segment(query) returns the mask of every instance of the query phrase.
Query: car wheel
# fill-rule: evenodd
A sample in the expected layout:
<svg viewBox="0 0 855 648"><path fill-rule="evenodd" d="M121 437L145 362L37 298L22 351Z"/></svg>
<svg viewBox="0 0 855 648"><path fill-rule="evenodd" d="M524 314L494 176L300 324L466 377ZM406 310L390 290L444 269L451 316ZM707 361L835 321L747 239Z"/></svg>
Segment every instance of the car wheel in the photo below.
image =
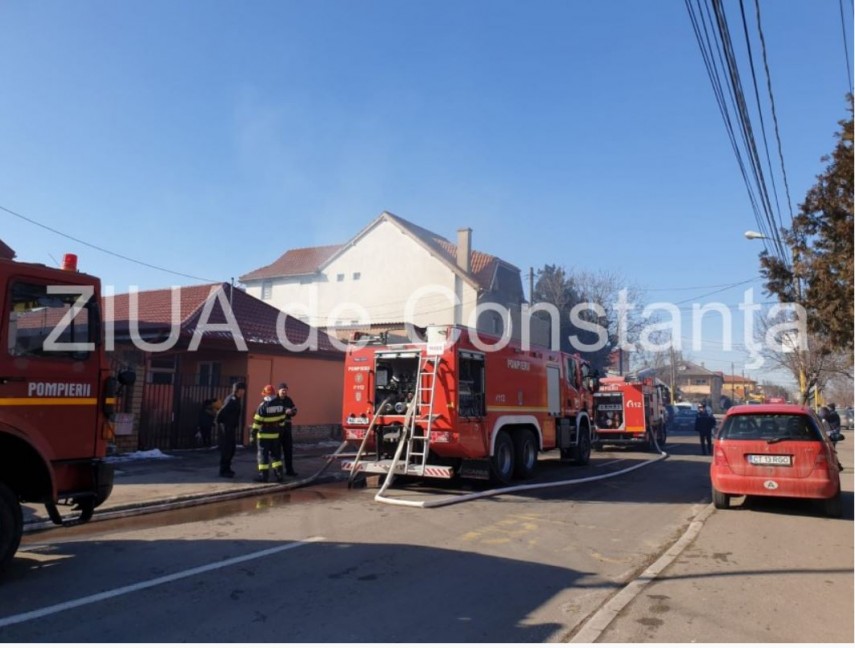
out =
<svg viewBox="0 0 855 648"><path fill-rule="evenodd" d="M712 492L712 496L714 505L716 509L720 509L722 510L730 508L730 502L731 496L726 494L719 491L713 487Z"/></svg>
<svg viewBox="0 0 855 648"><path fill-rule="evenodd" d="M514 464L513 473L516 478L526 479L532 475L536 467L538 455L538 449L535 435L529 430L523 430L514 435Z"/></svg>
<svg viewBox="0 0 855 648"><path fill-rule="evenodd" d="M823 512L827 517L834 518L840 518L843 514L843 510L842 493L840 487L835 495L832 497L822 501Z"/></svg>

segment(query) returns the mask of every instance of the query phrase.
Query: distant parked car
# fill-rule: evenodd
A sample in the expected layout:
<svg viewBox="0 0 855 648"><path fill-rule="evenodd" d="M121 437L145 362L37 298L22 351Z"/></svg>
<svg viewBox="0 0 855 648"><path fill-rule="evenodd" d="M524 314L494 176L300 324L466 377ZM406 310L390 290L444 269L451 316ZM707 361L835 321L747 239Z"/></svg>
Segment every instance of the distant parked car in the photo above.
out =
<svg viewBox="0 0 855 648"><path fill-rule="evenodd" d="M669 431L694 431L695 427L695 423L697 416L697 409L694 404L685 402L679 402L675 404L674 416Z"/></svg>
<svg viewBox="0 0 855 648"><path fill-rule="evenodd" d="M840 465L835 449L818 417L810 408L793 405L749 405L733 407L727 412L715 443L710 471L713 503L717 509L729 509L731 497L744 495L816 499L821 503L824 511L829 517L839 517L843 514L840 478Z"/></svg>

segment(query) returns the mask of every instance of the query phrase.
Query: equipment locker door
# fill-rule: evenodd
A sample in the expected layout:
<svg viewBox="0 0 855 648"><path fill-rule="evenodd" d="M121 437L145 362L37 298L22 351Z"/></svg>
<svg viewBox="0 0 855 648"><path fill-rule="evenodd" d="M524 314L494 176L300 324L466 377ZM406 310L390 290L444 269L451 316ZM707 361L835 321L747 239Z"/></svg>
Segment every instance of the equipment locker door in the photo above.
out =
<svg viewBox="0 0 855 648"><path fill-rule="evenodd" d="M550 415L555 416L560 415L561 405L560 372L560 367L556 365L547 365L547 399L548 411Z"/></svg>

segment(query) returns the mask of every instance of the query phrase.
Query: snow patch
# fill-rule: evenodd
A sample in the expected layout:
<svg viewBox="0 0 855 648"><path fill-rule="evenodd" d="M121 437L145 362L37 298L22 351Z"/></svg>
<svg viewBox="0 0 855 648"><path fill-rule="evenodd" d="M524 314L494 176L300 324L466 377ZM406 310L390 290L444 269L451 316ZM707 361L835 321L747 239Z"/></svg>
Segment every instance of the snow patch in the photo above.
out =
<svg viewBox="0 0 855 648"><path fill-rule="evenodd" d="M105 457L104 461L108 463L121 463L133 461L159 459L174 459L174 456L165 454L158 449L152 449L154 450L142 451L137 451L124 454Z"/></svg>

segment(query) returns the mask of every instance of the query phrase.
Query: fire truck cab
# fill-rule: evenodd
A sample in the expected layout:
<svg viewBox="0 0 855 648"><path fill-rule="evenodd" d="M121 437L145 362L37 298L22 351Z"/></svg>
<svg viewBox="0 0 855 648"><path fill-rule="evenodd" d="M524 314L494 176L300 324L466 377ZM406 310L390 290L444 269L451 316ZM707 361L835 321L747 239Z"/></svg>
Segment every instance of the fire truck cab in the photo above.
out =
<svg viewBox="0 0 855 648"><path fill-rule="evenodd" d="M109 497L113 484L113 468L102 461L112 434L111 422L120 385L133 383L133 372L122 372L118 378L112 376L104 355L99 279L76 271L76 257L68 254L62 270L0 257L0 569L8 565L17 550L23 531L22 502L42 503L54 523L66 525L88 521L96 507ZM64 517L58 510L59 504L72 506L76 513Z"/></svg>
<svg viewBox="0 0 855 648"><path fill-rule="evenodd" d="M524 349L519 342L503 340L459 326L428 326L423 340L397 342L386 336L354 338L346 354L342 420L345 440L361 444L354 460L343 461L343 469L356 473L389 473L441 478L460 476L508 483L513 477L526 478L534 472L539 452L559 449L561 457L583 465L590 459L593 425L591 419L596 378L587 363L578 356L542 348Z"/></svg>
<svg viewBox="0 0 855 648"><path fill-rule="evenodd" d="M627 378L622 376L609 376L602 379L598 393L594 396L595 408L595 436L594 449L600 450L606 445L637 446L645 450L663 449L666 441L666 424L665 405L670 402L670 391L665 384L651 377L642 379Z"/></svg>

